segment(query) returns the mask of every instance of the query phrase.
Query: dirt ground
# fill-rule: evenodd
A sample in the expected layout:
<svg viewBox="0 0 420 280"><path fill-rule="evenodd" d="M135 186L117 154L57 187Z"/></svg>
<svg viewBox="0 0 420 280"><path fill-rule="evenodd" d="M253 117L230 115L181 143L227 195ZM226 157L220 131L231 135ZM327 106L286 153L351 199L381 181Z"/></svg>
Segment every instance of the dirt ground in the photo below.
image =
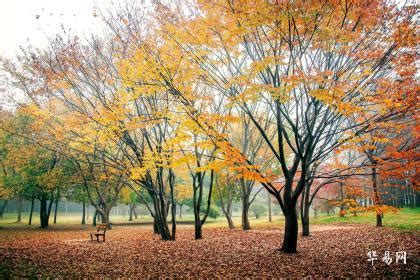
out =
<svg viewBox="0 0 420 280"><path fill-rule="evenodd" d="M289 255L281 253L276 250L280 245L283 235L281 229L259 229L250 231L219 229L205 229L202 240L193 240L193 230L189 228L181 228L177 234L177 241L162 241L147 228L131 226L117 227L107 232L106 243L90 242L88 233L92 231L91 227L82 229L68 228L48 230L35 229L31 230L7 229L0 230L0 276L9 277L48 276L62 278L78 278L82 277L97 278L107 277L174 278L275 278L286 277L299 278L307 276L318 277L353 277L386 276L413 277L419 273L419 255L418 236L399 232L390 229L367 226L314 226L312 236L303 238L299 237L297 254ZM407 252L407 263L403 264L401 260L396 264L395 253L402 251ZM377 257L373 266L368 260L368 251L376 251ZM382 261L385 251L389 251L393 262L388 265Z"/></svg>

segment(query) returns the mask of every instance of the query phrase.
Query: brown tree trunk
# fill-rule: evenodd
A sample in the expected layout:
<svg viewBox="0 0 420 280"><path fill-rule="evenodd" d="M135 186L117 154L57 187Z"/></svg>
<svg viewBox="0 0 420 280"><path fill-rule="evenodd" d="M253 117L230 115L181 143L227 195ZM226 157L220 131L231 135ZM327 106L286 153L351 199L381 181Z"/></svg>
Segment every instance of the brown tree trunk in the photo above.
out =
<svg viewBox="0 0 420 280"><path fill-rule="evenodd" d="M345 216L344 213L344 203L343 205L344 198L343 183L340 182L340 189L341 199L340 210L340 214L339 212L340 217L344 217Z"/></svg>
<svg viewBox="0 0 420 280"><path fill-rule="evenodd" d="M29 218L28 225L31 225L32 224L32 220L34 205L35 198L33 196L31 200L31 205L30 209Z"/></svg>
<svg viewBox="0 0 420 280"><path fill-rule="evenodd" d="M58 207L59 195L57 195L55 202L54 217L53 223L56 224L57 220Z"/></svg>
<svg viewBox="0 0 420 280"><path fill-rule="evenodd" d="M271 197L270 193L267 192L268 200L268 220L271 224L272 220L272 216L271 201Z"/></svg>
<svg viewBox="0 0 420 280"><path fill-rule="evenodd" d="M302 236L310 236L310 230L309 213L309 206L305 206L304 209L303 215L301 219L302 223Z"/></svg>
<svg viewBox="0 0 420 280"><path fill-rule="evenodd" d="M154 217L153 228L154 235L155 234L160 234L160 231L158 222L156 217Z"/></svg>
<svg viewBox="0 0 420 280"><path fill-rule="evenodd" d="M132 221L133 219L133 205L131 204L129 204L129 217L128 221Z"/></svg>
<svg viewBox="0 0 420 280"><path fill-rule="evenodd" d="M134 204L133 207L133 214L135 219L137 219L138 218L136 210L136 204Z"/></svg>
<svg viewBox="0 0 420 280"><path fill-rule="evenodd" d="M17 223L20 223L21 221L22 206L22 202L23 200L21 195L19 195L18 198L18 208Z"/></svg>
<svg viewBox="0 0 420 280"><path fill-rule="evenodd" d="M290 206L292 207L288 207L287 211L285 214L285 227L283 244L280 250L286 253L296 253L297 248L298 230L298 221L296 209L295 205Z"/></svg>
<svg viewBox="0 0 420 280"><path fill-rule="evenodd" d="M249 230L251 229L249 219L249 205L248 200L243 200L242 203L242 229L245 230Z"/></svg>
<svg viewBox="0 0 420 280"><path fill-rule="evenodd" d="M242 228L243 230L247 230L251 229L249 219L249 211L250 205L249 201L250 197L250 193L249 189L247 185L247 181L243 178L240 180L241 190L242 210Z"/></svg>
<svg viewBox="0 0 420 280"><path fill-rule="evenodd" d="M378 186L377 182L376 167L372 167L372 184L374 195L374 204L379 207L381 207L381 201ZM377 210L376 213L376 225L377 227L381 227L382 225L382 214L381 212Z"/></svg>
<svg viewBox="0 0 420 280"><path fill-rule="evenodd" d="M45 218L46 217L46 213L47 201L45 197L43 196L40 200L40 220L41 228L45 228L49 226L48 225Z"/></svg>
<svg viewBox="0 0 420 280"><path fill-rule="evenodd" d="M7 206L8 202L8 200L4 200L2 207L0 209L0 218L4 217L3 216L3 214Z"/></svg>
<svg viewBox="0 0 420 280"><path fill-rule="evenodd" d="M199 218L195 220L195 239L202 239L202 226L200 218Z"/></svg>
<svg viewBox="0 0 420 280"><path fill-rule="evenodd" d="M85 225L86 221L85 223L86 209L86 204L87 203L83 202L82 207L82 217L81 224L84 225Z"/></svg>
<svg viewBox="0 0 420 280"><path fill-rule="evenodd" d="M235 228L234 223L232 219L232 202L230 201L227 202L227 208L225 213L224 211L227 220L229 229L233 229Z"/></svg>
<svg viewBox="0 0 420 280"><path fill-rule="evenodd" d="M97 225L97 221L99 216L99 214L98 216L99 212L96 208L93 216L92 225L95 226Z"/></svg>

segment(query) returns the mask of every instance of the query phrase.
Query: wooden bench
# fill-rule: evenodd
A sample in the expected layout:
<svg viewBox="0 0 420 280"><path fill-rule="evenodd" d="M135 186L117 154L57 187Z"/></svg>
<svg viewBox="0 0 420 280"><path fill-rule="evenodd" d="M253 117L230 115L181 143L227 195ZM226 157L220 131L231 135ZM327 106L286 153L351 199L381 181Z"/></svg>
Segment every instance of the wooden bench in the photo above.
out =
<svg viewBox="0 0 420 280"><path fill-rule="evenodd" d="M91 240L92 241L94 241L93 237L95 236L96 237L96 241L98 242L100 241L99 237L102 236L102 242L105 242L105 233L107 229L107 225L105 224L101 224L97 226L97 228L96 232L90 234Z"/></svg>

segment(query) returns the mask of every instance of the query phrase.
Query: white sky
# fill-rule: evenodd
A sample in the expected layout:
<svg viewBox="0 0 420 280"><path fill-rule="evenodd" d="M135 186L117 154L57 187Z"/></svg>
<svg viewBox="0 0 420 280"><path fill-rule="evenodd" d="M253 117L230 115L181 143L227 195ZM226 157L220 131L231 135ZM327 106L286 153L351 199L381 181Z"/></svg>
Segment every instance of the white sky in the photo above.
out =
<svg viewBox="0 0 420 280"><path fill-rule="evenodd" d="M0 56L11 58L17 53L20 45L25 45L30 44L35 47L39 47L45 45L47 41L47 37L52 37L61 31L61 23L66 29L70 29L80 37L87 35L92 32L97 33L101 31L102 22L98 17L94 17L94 7L100 7L108 6L112 3L111 0L0 0Z"/></svg>

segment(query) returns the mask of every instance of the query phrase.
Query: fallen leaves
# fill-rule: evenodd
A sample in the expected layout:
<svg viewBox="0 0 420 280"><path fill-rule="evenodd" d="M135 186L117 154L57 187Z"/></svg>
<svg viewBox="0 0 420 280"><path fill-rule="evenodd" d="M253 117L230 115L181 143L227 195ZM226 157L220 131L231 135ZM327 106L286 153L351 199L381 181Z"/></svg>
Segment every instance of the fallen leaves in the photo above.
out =
<svg viewBox="0 0 420 280"><path fill-rule="evenodd" d="M177 241L162 241L148 229L137 227L117 227L107 232L107 241L103 243L90 242L88 234L91 229L81 230L72 229L51 231L39 230L22 231L16 230L0 230L0 271L3 275L22 276L48 276L62 278L99 277L130 277L215 278L256 278L303 277L307 276L318 277L357 277L380 276L415 276L419 269L416 259L420 256L416 243L416 236L398 232L385 228L377 228L366 226L318 228L311 237L299 238L299 252L291 256L276 251L282 240L282 231L278 229L268 229L245 231L240 230L206 229L202 240L193 240L193 229L181 228L177 235ZM391 263L389 267L379 259L384 251L407 251L407 265ZM367 252L371 250L377 250L379 258L374 267L367 261Z"/></svg>

